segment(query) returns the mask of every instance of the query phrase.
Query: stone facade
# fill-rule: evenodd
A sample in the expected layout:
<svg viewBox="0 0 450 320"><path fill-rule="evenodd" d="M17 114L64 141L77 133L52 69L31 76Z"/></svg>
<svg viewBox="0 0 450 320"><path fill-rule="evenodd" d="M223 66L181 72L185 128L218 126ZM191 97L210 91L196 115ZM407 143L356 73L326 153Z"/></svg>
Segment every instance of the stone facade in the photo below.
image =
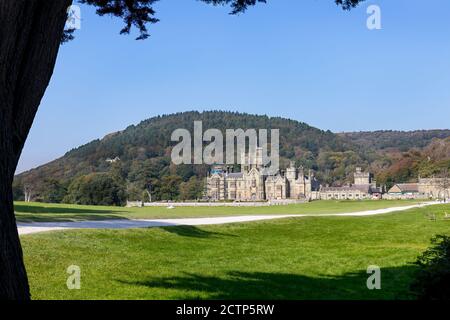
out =
<svg viewBox="0 0 450 320"><path fill-rule="evenodd" d="M384 199L412 199L425 198L425 196L419 193L419 187L418 183L399 183L401 184L396 184L388 190L388 192L384 195L383 196Z"/></svg>
<svg viewBox="0 0 450 320"><path fill-rule="evenodd" d="M399 184L395 185L386 194L384 188L378 187L370 172L364 172L359 166L354 173L354 183L349 185L337 187L320 186L311 169L306 176L303 168L295 168L292 162L289 168L274 175L263 175L264 169L262 158L262 148L257 148L254 159L242 154L241 167L241 172L233 172L223 166L214 166L207 177L206 198L213 201L249 201L312 200L320 199L325 200L348 200L371 199L423 199L427 198L434 199L450 199L450 185L448 178L419 178L419 183Z"/></svg>
<svg viewBox="0 0 450 320"><path fill-rule="evenodd" d="M299 199L310 199L314 198L314 192L320 188L319 184L315 178L312 170L310 170L306 176L303 167L297 168L294 167L293 163L291 163L289 168L284 171L280 172L276 175L267 177L265 184L266 199L270 200Z"/></svg>
<svg viewBox="0 0 450 320"><path fill-rule="evenodd" d="M345 186L337 187L320 187L320 199L327 200L347 200L370 199L380 199L382 195L382 190L376 186L376 182L373 178L372 174L368 172L363 172L361 168L357 167L354 176L354 184Z"/></svg>
<svg viewBox="0 0 450 320"><path fill-rule="evenodd" d="M424 195L429 198L438 199L450 199L450 178L423 178L419 177L418 189L419 193Z"/></svg>
<svg viewBox="0 0 450 320"><path fill-rule="evenodd" d="M222 166L214 166L207 178L207 199L214 201L222 201L226 200L243 201L288 200L308 200L314 197L314 191L318 190L319 186L312 171L305 175L303 168L295 168L293 164L285 171L278 172L276 175L265 175L262 157L262 148L257 148L256 153L253 157L243 154L241 160L241 172L231 172L229 168L225 168Z"/></svg>
<svg viewBox="0 0 450 320"><path fill-rule="evenodd" d="M450 199L450 180L447 178L423 178L419 177L418 183L397 184L393 186L382 198L389 199Z"/></svg>

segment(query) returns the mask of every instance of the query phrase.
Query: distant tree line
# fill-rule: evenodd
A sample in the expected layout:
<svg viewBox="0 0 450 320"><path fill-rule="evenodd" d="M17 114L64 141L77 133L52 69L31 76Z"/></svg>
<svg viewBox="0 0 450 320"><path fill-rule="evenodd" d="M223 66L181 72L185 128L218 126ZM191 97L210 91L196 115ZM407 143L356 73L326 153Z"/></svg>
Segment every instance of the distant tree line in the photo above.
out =
<svg viewBox="0 0 450 320"><path fill-rule="evenodd" d="M51 178L45 179L36 187L19 182L13 183L14 200L22 201L26 200L26 192L30 193L29 199L33 201L52 203L65 203L89 205L112 205L121 206L125 204L127 200L134 201L140 201L191 200L202 199L205 179L195 176L194 172L182 166L176 169L176 173L159 176L157 174L148 176L140 175L130 175L135 179L131 182L127 180L121 167L121 163L116 163L108 172L95 172L79 176L69 181L63 182Z"/></svg>
<svg viewBox="0 0 450 320"><path fill-rule="evenodd" d="M193 200L202 198L205 180L209 167L205 165L172 165L170 157L171 148L174 144L170 138L172 132L180 127L192 131L194 121L202 120L204 130L215 127L223 132L228 128L280 129L280 166L285 169L292 160L298 166L314 170L319 181L324 185L339 185L352 183L354 169L359 166L374 173L378 182L389 187L396 183L415 181L419 175L425 177L438 173L444 168L450 168L450 130L442 130L407 132L374 132L372 136L369 132L338 134L318 129L297 121L275 117L218 111L197 112L193 111L154 117L115 133L72 150L63 157L38 168L16 176L14 184L14 200L30 199L35 201L92 204L122 205L127 201ZM395 142L401 147L395 149ZM407 145L407 151L402 150Z"/></svg>

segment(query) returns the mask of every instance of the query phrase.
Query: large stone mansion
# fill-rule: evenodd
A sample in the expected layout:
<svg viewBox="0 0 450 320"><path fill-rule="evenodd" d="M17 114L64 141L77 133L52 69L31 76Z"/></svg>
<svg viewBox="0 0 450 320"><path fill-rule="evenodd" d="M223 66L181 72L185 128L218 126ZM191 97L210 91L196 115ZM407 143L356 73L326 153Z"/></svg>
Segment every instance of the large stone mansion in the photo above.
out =
<svg viewBox="0 0 450 320"><path fill-rule="evenodd" d="M241 172L232 172L229 167L225 167L220 165L214 166L207 178L207 200L218 201L228 200L241 201L286 200L308 200L314 197L313 195L318 191L319 185L311 169L306 176L302 167L298 168L294 167L293 163L284 171L279 171L274 175L265 175L262 154L262 148L256 148L255 161L250 161L251 157L247 156L243 154L241 159Z"/></svg>
<svg viewBox="0 0 450 320"><path fill-rule="evenodd" d="M288 200L337 200L390 199L425 198L433 199L450 198L450 190L449 183L443 188L444 180L437 178L419 178L418 183L396 184L387 193L384 187L377 186L376 181L370 172L364 172L359 166L354 173L354 180L352 184L341 186L321 186L315 177L313 170L308 170L307 175L302 167L296 168L292 162L286 170L280 170L274 175L266 175L262 157L262 148L257 148L253 159L243 153L241 160L241 172L235 172L229 167L221 165L213 166L206 180L206 198L210 201L243 201Z"/></svg>

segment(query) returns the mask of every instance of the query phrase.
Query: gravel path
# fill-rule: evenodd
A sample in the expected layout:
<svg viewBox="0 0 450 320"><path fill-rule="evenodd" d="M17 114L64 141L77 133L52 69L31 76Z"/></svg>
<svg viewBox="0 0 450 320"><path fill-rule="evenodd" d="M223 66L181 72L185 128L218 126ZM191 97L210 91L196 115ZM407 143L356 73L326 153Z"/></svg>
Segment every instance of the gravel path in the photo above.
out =
<svg viewBox="0 0 450 320"><path fill-rule="evenodd" d="M185 225L189 226L222 224L231 223L246 222L286 218L316 216L350 216L354 217L384 214L412 209L437 204L440 202L427 202L425 203L400 207L346 213L326 214L302 214L280 215L263 215L241 216L219 217L191 218L169 219L130 219L91 221L57 222L46 222L18 223L18 230L20 235L49 231L75 229L119 229L176 226Z"/></svg>

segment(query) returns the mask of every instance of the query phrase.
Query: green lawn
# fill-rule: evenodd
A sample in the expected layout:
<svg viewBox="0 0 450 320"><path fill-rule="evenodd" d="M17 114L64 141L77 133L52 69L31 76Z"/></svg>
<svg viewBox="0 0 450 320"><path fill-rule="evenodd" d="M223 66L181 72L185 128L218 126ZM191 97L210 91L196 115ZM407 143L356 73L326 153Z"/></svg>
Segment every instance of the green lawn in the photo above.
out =
<svg viewBox="0 0 450 320"><path fill-rule="evenodd" d="M450 220L444 220L444 212L450 212L450 205L437 205L429 207L371 217L314 217L201 227L174 227L128 230L84 230L62 231L21 236L33 298L40 299L228 299L402 299L412 298L408 289L414 270L410 263L428 247L430 238L436 234L450 233ZM366 270L369 265L381 266L382 290L369 291L366 287ZM68 290L66 286L66 270L69 265L78 265L81 269L81 290ZM319 202L310 204L308 210L325 204ZM434 212L438 219L432 222L427 216ZM344 203L345 211L354 204ZM329 210L339 210L330 204ZM139 210L131 210L138 217ZM288 208L294 211L301 207Z"/></svg>
<svg viewBox="0 0 450 320"><path fill-rule="evenodd" d="M128 208L122 207L90 206L85 206L62 204L33 203L17 202L15 204L16 217L19 222L42 221L67 221L107 219L156 218L206 217L240 215L286 214L323 214L330 213L351 212L385 208L399 206L406 206L419 202L412 200L384 200L378 201L366 200L364 201L315 201L308 203L281 206L259 207L178 207L170 210L165 207Z"/></svg>

